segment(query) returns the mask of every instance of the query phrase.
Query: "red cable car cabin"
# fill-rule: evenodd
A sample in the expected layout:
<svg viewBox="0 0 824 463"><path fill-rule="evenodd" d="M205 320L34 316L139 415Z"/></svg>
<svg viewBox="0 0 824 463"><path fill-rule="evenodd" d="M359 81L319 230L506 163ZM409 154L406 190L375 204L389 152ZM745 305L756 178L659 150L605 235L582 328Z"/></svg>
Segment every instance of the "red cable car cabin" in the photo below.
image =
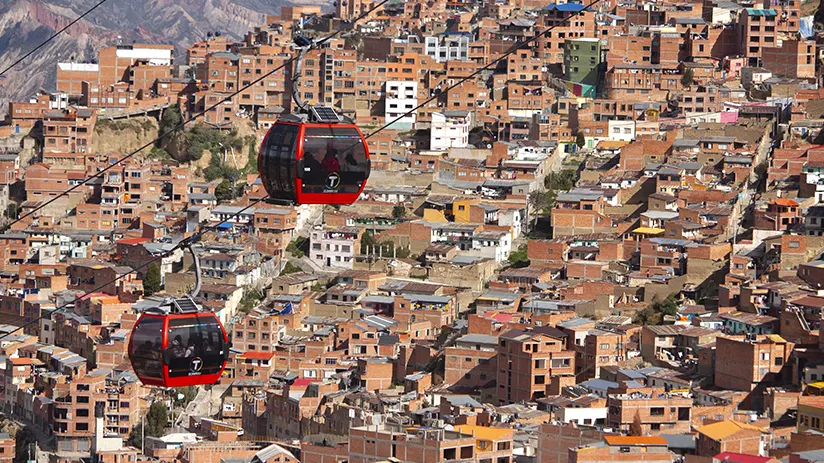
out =
<svg viewBox="0 0 824 463"><path fill-rule="evenodd" d="M217 383L226 365L229 349L229 340L221 323L215 314L210 312L195 312L197 313L169 314L143 313L133 328L129 345L129 355L134 371L143 384L166 387L175 387Z"/></svg>
<svg viewBox="0 0 824 463"><path fill-rule="evenodd" d="M366 184L371 166L366 140L356 125L350 123L306 122L296 118L292 121L288 115L270 128L263 142L258 159L258 165L262 183L271 199L297 204L352 204L358 199Z"/></svg>

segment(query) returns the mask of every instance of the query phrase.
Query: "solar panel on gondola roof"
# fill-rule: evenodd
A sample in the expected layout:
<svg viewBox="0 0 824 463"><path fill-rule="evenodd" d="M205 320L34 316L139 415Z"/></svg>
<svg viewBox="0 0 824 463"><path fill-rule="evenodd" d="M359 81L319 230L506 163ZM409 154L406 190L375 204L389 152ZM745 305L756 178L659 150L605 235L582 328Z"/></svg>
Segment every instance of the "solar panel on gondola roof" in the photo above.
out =
<svg viewBox="0 0 824 463"><path fill-rule="evenodd" d="M337 113L331 107L321 106L312 106L311 109L313 111L314 115L319 122L335 123L341 120Z"/></svg>

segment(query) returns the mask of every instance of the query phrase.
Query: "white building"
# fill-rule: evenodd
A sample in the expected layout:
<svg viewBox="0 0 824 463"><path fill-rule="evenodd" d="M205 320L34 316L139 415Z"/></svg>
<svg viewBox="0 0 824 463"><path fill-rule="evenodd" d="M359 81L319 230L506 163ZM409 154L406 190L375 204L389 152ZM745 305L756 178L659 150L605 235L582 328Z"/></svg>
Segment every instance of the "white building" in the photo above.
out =
<svg viewBox="0 0 824 463"><path fill-rule="evenodd" d="M498 264L508 259L511 253L511 238L510 233L501 231L483 231L475 234L472 238L472 254L487 258L494 259Z"/></svg>
<svg viewBox="0 0 824 463"><path fill-rule="evenodd" d="M438 62L442 62L460 60L468 60L468 53L471 36L466 33L457 33L455 34L447 34L439 36L435 36L425 37L425 54Z"/></svg>
<svg viewBox="0 0 824 463"><path fill-rule="evenodd" d="M581 425L588 425L605 424L608 410L606 407L564 407L556 410L556 418L563 423L575 423Z"/></svg>
<svg viewBox="0 0 824 463"><path fill-rule="evenodd" d="M352 269L355 257L360 251L360 242L362 234L362 229L357 227L339 227L336 228L313 230L310 239L310 257L318 266L339 269Z"/></svg>
<svg viewBox="0 0 824 463"><path fill-rule="evenodd" d="M622 120L608 120L609 135L611 140L622 141L633 141L636 137L636 130L635 121L631 120L626 121Z"/></svg>
<svg viewBox="0 0 824 463"><path fill-rule="evenodd" d="M418 104L417 91L418 93L418 82L414 81L406 81L390 80L385 83L385 114L386 124L390 123L405 113L415 108ZM405 116L388 127L389 129L400 130L409 130L413 128L416 120L416 111Z"/></svg>
<svg viewBox="0 0 824 463"><path fill-rule="evenodd" d="M520 236L522 231L523 215L521 209L511 208L513 209L503 209L498 212L498 226L512 226L512 236L516 239Z"/></svg>
<svg viewBox="0 0 824 463"><path fill-rule="evenodd" d="M431 131L430 138L430 150L446 150L450 148L463 148L469 145L468 140L471 124L471 114L467 111L446 111L432 113Z"/></svg>

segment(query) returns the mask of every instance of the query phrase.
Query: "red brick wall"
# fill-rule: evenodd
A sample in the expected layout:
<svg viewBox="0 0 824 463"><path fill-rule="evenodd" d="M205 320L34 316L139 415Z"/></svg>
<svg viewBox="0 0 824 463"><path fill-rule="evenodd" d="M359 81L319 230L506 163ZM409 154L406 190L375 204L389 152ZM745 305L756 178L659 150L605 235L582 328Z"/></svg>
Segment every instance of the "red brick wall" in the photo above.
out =
<svg viewBox="0 0 824 463"><path fill-rule="evenodd" d="M537 463L568 463L569 459L569 449L582 445L602 442L604 436L615 435L592 429L579 428L573 425L543 424L540 429L539 442L536 458Z"/></svg>

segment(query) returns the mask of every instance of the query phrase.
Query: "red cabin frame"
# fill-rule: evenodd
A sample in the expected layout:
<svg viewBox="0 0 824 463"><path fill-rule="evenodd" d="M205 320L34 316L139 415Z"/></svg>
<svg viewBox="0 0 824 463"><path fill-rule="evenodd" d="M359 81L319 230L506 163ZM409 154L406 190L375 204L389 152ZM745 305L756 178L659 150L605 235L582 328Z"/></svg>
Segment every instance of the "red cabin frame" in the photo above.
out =
<svg viewBox="0 0 824 463"><path fill-rule="evenodd" d="M163 353L169 346L169 325L171 320L186 319L197 317L212 316L220 327L223 335L224 349L230 349L229 340L226 330L220 320L214 313L206 312L200 312L193 314L158 314L142 313L135 324L136 328L144 318L162 320L161 354L162 372L162 378L145 377L138 374L138 378L145 385L168 387L176 387L212 384L218 383L226 367L227 360L225 356L218 372L214 374L206 374L178 377L170 377L168 366L163 358ZM130 336L128 349L130 364L137 375L138 371L134 364L134 360L131 355L133 346L134 336Z"/></svg>

